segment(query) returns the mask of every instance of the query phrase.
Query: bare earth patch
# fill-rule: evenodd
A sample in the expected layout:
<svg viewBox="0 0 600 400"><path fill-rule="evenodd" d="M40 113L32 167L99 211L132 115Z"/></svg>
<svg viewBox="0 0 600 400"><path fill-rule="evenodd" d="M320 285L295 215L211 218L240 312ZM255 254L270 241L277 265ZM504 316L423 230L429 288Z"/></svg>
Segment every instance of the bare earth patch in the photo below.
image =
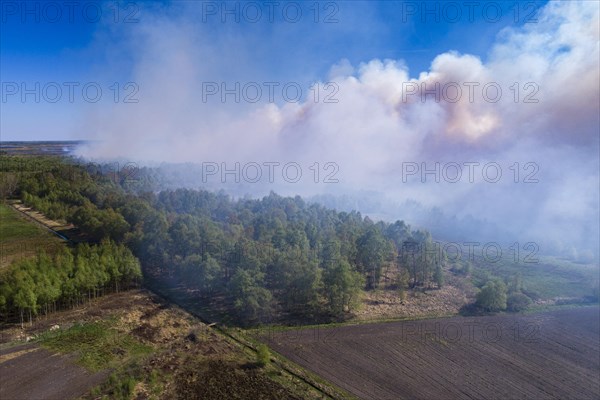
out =
<svg viewBox="0 0 600 400"><path fill-rule="evenodd" d="M72 229L75 227L71 224L69 224L64 221L56 221L48 218L43 214L19 203L14 203L13 207L18 210L29 216L35 220L46 226L55 230L61 230Z"/></svg>
<svg viewBox="0 0 600 400"><path fill-rule="evenodd" d="M441 289L415 290L409 290L405 300L401 299L397 290L388 288L375 291L365 292L360 309L356 313L356 320L362 321L388 319L419 318L426 317L456 315L462 306L470 302L473 290L466 280L448 275L448 282Z"/></svg>

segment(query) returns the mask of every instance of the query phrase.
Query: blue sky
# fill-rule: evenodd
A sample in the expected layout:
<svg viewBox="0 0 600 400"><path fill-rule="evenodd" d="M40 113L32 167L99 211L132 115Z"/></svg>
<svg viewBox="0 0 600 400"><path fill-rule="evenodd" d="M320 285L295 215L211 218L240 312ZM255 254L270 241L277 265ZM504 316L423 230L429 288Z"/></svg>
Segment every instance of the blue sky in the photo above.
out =
<svg viewBox="0 0 600 400"><path fill-rule="evenodd" d="M232 61L231 78L240 73L247 78L310 81L327 79L327 70L344 58L355 66L373 59L403 60L413 77L428 69L435 56L450 50L477 55L484 60L498 33L507 26L523 25L528 17L537 17L536 9L545 2L479 2L477 7L470 7L468 2L455 2L450 5L443 2L377 2L369 1L319 2L283 2L271 10L270 2L255 2L247 9L247 2L176 2L140 2L122 3L117 7L115 2L82 2L70 9L64 2L55 2L50 6L43 2L2 2L0 46L1 50L0 70L2 82L30 85L40 81L41 91L46 83L81 82L100 82L104 96L96 105L100 107L111 92L110 86L116 82L122 83L130 81L135 63L135 35L146 26L145 22L158 16L168 19L171 14L175 20L185 14L188 23L200 26L203 37L191 38L200 41L209 38L226 46L231 42L244 41L248 50L241 66ZM2 98L2 140L20 140L86 138L86 132L77 132L76 124L83 108L90 108L90 104L77 97L73 103L67 102L65 92L54 105L44 101L36 103L33 95L27 96L24 104L18 93ZM257 23L253 23L255 8L263 13ZM227 22L222 22L222 10L234 10L225 16ZM303 15L296 19L298 7ZM272 22L267 14L272 10Z"/></svg>
<svg viewBox="0 0 600 400"><path fill-rule="evenodd" d="M503 225L509 225L528 240L539 237L560 242L568 230L572 242L590 242L597 250L600 78L600 1L545 2L480 0L475 2L435 2L409 1L279 2L270 21L269 2L213 2L193 1L121 3L115 20L115 3L79 2L71 21L65 8L60 21L50 22L56 14L43 14L45 5L67 3L1 2L0 69L2 85L0 128L2 140L90 139L95 142L78 150L80 155L93 159L165 162L299 162L306 168L316 162L336 162L341 184L329 189L308 182L303 186L267 188L291 194L311 195L328 189L346 192L369 189L400 202L408 199L443 208L450 215L470 214ZM404 162L472 162L500 164L509 178L511 165L538 165L541 184L513 186L510 178L492 186L483 180L455 185L425 185L398 181ZM206 83L220 83L228 88L251 82L297 83L304 90L299 102L261 99L257 102L216 95L205 101ZM473 102L465 93L454 102L448 94L441 102L423 93L435 85L464 88L467 82L480 85ZM328 80L338 85L334 103L311 99L311 89L325 90ZM69 82L77 84L72 102L65 91L53 104L53 91ZM492 83L503 90L498 102L489 100L480 89ZM22 87L33 89L39 83L40 90L22 97ZM102 16L96 22L93 12L99 10ZM83 88L93 90L85 98ZM103 96L93 97L96 88Z"/></svg>

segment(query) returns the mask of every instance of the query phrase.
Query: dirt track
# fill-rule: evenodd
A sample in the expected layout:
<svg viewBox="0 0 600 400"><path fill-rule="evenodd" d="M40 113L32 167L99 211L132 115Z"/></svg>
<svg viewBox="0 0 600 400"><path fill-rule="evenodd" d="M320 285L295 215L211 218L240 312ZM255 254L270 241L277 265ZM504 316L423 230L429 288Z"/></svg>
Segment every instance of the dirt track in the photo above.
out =
<svg viewBox="0 0 600 400"><path fill-rule="evenodd" d="M600 399L600 378L599 307L588 307L529 315L468 318L458 317L428 320L347 326L330 329L308 329L289 332L274 332L269 335L269 343L276 351L358 396L367 399L559 399Z"/></svg>
<svg viewBox="0 0 600 400"><path fill-rule="evenodd" d="M107 372L101 372L93 374L76 365L71 357L57 355L31 344L14 347L0 352L0 399L5 400L38 399L54 399L61 400L78 397L89 391L89 388L99 384L106 378Z"/></svg>

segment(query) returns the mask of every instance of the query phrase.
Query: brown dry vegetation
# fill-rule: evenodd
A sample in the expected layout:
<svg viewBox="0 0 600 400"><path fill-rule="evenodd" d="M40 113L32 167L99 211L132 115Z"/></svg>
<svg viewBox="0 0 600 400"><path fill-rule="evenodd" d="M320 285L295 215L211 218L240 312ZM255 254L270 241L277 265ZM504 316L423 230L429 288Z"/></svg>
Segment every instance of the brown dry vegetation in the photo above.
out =
<svg viewBox="0 0 600 400"><path fill-rule="evenodd" d="M355 313L355 319L359 321L367 321L371 320L416 318L457 315L462 307L473 300L474 290L471 283L465 277L456 277L446 272L446 284L440 289L434 288L427 290L416 289L407 291L405 300L401 298L396 287L386 284L386 280L382 279L379 290L365 292L360 308ZM388 272L384 278L388 278L387 281L393 281L395 274Z"/></svg>
<svg viewBox="0 0 600 400"><path fill-rule="evenodd" d="M240 398L273 399L328 398L275 364L263 369L256 367L254 352L228 338L181 309L144 290L133 290L99 298L80 308L55 313L39 319L22 331L18 325L4 326L0 331L0 346L5 349L0 354L0 368L4 371L10 367L10 374L2 374L2 398L72 398L82 396L93 400L106 393L112 398L112 382L105 379L112 371L116 371L118 380L130 375L137 381L129 398L190 398L195 393L204 399ZM76 354L58 355L45 349L36 341L36 337L45 335L53 325L59 325L62 331L78 323L100 323L110 321L111 329L151 348L152 352L133 365L125 358L118 367L120 354L116 354L117 362L110 363L110 368L93 373L79 366ZM34 340L25 347L17 342L27 338ZM27 382L28 393L22 391L22 382ZM51 380L41 378L45 373ZM91 388L100 384L92 393Z"/></svg>
<svg viewBox="0 0 600 400"><path fill-rule="evenodd" d="M12 206L17 210L48 227L58 231L64 229L71 229L75 227L71 224L69 224L64 221L56 221L48 218L43 214L29 207L25 206L19 202L15 202Z"/></svg>
<svg viewBox="0 0 600 400"><path fill-rule="evenodd" d="M22 215L28 222L32 222L57 233L70 241L75 243L88 241L86 235L81 232L80 229L72 224L62 220L54 220L47 217L47 216L40 212L22 204L20 200L15 201L11 201L11 206ZM55 238L59 238L56 235Z"/></svg>

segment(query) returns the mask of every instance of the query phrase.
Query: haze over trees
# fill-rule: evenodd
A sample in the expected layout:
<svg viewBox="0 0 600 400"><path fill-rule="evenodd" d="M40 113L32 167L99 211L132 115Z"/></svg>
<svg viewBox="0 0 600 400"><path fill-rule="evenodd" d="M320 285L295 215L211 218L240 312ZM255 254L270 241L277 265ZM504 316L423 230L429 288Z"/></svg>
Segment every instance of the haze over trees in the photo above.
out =
<svg viewBox="0 0 600 400"><path fill-rule="evenodd" d="M19 157L1 156L0 161L0 178L6 187L2 193L11 200L18 199L49 217L73 223L91 245L118 243L128 249L141 266L146 284L156 290L174 288L224 323L247 325L275 322L323 322L345 319L356 312L366 292L393 288L403 303L411 292L438 289L444 285L448 270L458 279L466 279L480 290L474 305L479 310L492 312L504 310L518 312L526 309L542 294L559 293L560 287L548 280L548 287L530 279L540 276L540 270L527 265L506 264L484 265L481 260L449 259L427 231L415 230L401 220L393 223L375 222L357 212L341 212L308 202L299 197L283 197L273 193L260 199L246 197L234 199L223 193L187 189L163 190L155 169L141 169L133 180L131 171L118 173L111 167L77 163L73 160L47 157ZM45 288L12 290L13 285L30 288L32 273L20 274L11 271L33 271L36 267L16 264L1 273L0 312L15 319L26 318L55 309ZM118 290L129 283L113 278L107 284L99 271L95 259L80 271L90 270L90 281L83 272L68 277L78 289L62 287L58 307L66 307L109 290ZM590 294L578 289L585 301L597 301L598 283L589 281ZM527 272L531 288L525 285L520 271ZM581 275L582 270L568 270Z"/></svg>
<svg viewBox="0 0 600 400"><path fill-rule="evenodd" d="M160 191L146 191L151 185L146 181L131 183L115 174L103 173L102 168L76 165L50 158L21 159L17 157L3 157L0 173L17 176L17 184L13 191L24 203L55 219L63 219L78 226L93 243L124 243L139 260L144 270L158 280L176 280L203 301L229 309L238 323L251 324L270 321L280 315L303 319L338 319L357 309L362 291L378 289L384 268L396 268L399 274L410 278L404 285L412 287L433 288L443 285L442 264L444 260L427 232L412 229L401 220L394 223L374 222L357 212L339 212L306 202L299 197L285 198L273 193L261 199L233 199L222 193L184 189ZM10 307L38 312L38 299L34 302L26 291L11 300ZM77 293L66 295L70 300L82 293L94 293L105 283L101 275L88 283L84 278ZM111 281L121 281L109 274Z"/></svg>

